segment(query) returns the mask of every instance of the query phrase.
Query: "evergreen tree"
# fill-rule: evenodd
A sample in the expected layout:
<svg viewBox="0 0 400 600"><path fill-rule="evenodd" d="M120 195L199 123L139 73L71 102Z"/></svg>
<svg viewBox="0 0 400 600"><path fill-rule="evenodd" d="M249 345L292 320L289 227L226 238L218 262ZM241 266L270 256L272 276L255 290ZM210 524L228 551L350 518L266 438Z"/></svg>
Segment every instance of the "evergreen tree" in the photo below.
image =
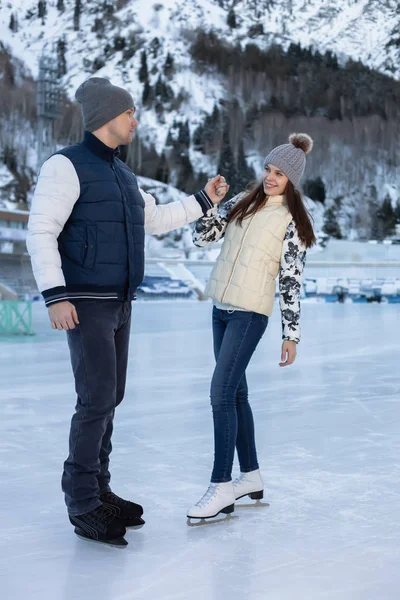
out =
<svg viewBox="0 0 400 600"><path fill-rule="evenodd" d="M326 198L326 190L325 185L323 181L320 176L313 180L306 180L303 187L305 194L315 201L321 202L323 204Z"/></svg>
<svg viewBox="0 0 400 600"><path fill-rule="evenodd" d="M325 65L329 68L334 70L338 70L339 66L337 57L332 51L328 50L324 55L324 59Z"/></svg>
<svg viewBox="0 0 400 600"><path fill-rule="evenodd" d="M150 85L148 80L147 79L144 83L142 95L142 104L144 105L148 105L151 103L152 99L152 89Z"/></svg>
<svg viewBox="0 0 400 600"><path fill-rule="evenodd" d="M204 133L205 128L204 123L200 123L193 133L193 145L196 150L202 152L204 152L204 145L203 141Z"/></svg>
<svg viewBox="0 0 400 600"><path fill-rule="evenodd" d="M59 12L63 12L65 11L65 7L64 0L57 0L57 8Z"/></svg>
<svg viewBox="0 0 400 600"><path fill-rule="evenodd" d="M243 140L240 140L238 150L237 162L236 173L236 179L237 193L235 189L232 194L239 193L240 191L244 191L249 183L255 180L255 173L253 169L247 164L244 152ZM227 180L228 184L231 183Z"/></svg>
<svg viewBox="0 0 400 600"><path fill-rule="evenodd" d="M58 76L59 78L63 77L67 73L66 52L66 41L65 37L59 39L57 43L57 47L58 69Z"/></svg>
<svg viewBox="0 0 400 600"><path fill-rule="evenodd" d="M171 78L172 75L174 70L174 60L171 54L168 52L164 65L163 71L165 75L167 78Z"/></svg>
<svg viewBox="0 0 400 600"><path fill-rule="evenodd" d="M38 3L38 17L42 19L43 20L47 12L47 7L46 0L39 0Z"/></svg>
<svg viewBox="0 0 400 600"><path fill-rule="evenodd" d="M125 37L118 35L114 37L114 50L117 51L121 51L125 48L126 42L126 41Z"/></svg>
<svg viewBox="0 0 400 600"><path fill-rule="evenodd" d="M400 200L398 200L396 204L395 213L396 221L399 225L400 223Z"/></svg>
<svg viewBox="0 0 400 600"><path fill-rule="evenodd" d="M143 50L141 54L141 65L140 67L138 77L139 75L139 81L142 83L148 82L148 74L147 59L147 55L145 50Z"/></svg>
<svg viewBox="0 0 400 600"><path fill-rule="evenodd" d="M183 153L180 157L179 161L180 165L178 177L177 182L177 188L185 192L191 192L191 184L194 177L194 173L192 165L188 153Z"/></svg>
<svg viewBox="0 0 400 600"><path fill-rule="evenodd" d="M103 3L103 14L106 19L112 16L114 12L114 1L112 0L105 0Z"/></svg>
<svg viewBox="0 0 400 600"><path fill-rule="evenodd" d="M369 216L370 222L370 235L371 239L377 240L381 239L382 232L381 231L381 223L377 217L380 209L380 203L379 205L377 190L375 185L371 185L368 190L367 201L367 211Z"/></svg>
<svg viewBox="0 0 400 600"><path fill-rule="evenodd" d="M190 135L189 122L187 121L185 122L180 124L179 130L178 139L179 148L181 152L188 152L190 144Z"/></svg>
<svg viewBox="0 0 400 600"><path fill-rule="evenodd" d="M333 205L325 211L324 216L324 223L322 228L323 232L332 237L338 239L342 239L342 234L340 226L337 219L338 208L337 205Z"/></svg>
<svg viewBox="0 0 400 600"><path fill-rule="evenodd" d="M395 232L396 218L395 212L392 207L391 200L389 195L387 195L384 200L381 207L377 212L376 216L378 221L379 235L379 239L384 239L391 235Z"/></svg>
<svg viewBox="0 0 400 600"><path fill-rule="evenodd" d="M81 0L75 0L74 17L73 21L74 23L74 29L75 31L79 31L80 25L80 21L82 6Z"/></svg>
<svg viewBox="0 0 400 600"><path fill-rule="evenodd" d="M236 16L233 8L232 6L228 13L227 19L227 23L229 27L233 29L237 27Z"/></svg>
<svg viewBox="0 0 400 600"><path fill-rule="evenodd" d="M229 121L227 117L225 118L222 140L222 148L221 148L217 172L224 176L230 186L230 192L234 195L240 191L237 181L237 176L234 156L229 137Z"/></svg>
<svg viewBox="0 0 400 600"><path fill-rule="evenodd" d="M159 39L156 36L152 41L150 45L150 49L153 55L153 58L156 58L158 55L159 50L161 46Z"/></svg>
<svg viewBox="0 0 400 600"><path fill-rule="evenodd" d="M12 13L10 18L9 29L14 33L18 31L18 24L17 17Z"/></svg>
<svg viewBox="0 0 400 600"><path fill-rule="evenodd" d="M160 181L164 183L168 183L170 175L169 170L168 162L165 154L164 151L161 155L157 168L156 177L155 175L156 180Z"/></svg>
<svg viewBox="0 0 400 600"><path fill-rule="evenodd" d="M160 74L154 87L155 97L162 108L164 108L164 105L168 103L173 97L173 92L171 87L165 83Z"/></svg>

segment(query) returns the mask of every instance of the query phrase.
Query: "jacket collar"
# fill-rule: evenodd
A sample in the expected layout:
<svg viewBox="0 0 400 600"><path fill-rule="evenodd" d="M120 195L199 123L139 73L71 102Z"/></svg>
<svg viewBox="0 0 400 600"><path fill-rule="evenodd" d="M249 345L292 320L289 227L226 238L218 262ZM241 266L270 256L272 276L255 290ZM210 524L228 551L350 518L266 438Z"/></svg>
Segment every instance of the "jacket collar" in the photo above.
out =
<svg viewBox="0 0 400 600"><path fill-rule="evenodd" d="M273 196L269 196L267 204L267 206L272 205L278 205L280 204L287 205L287 200L285 195L277 195Z"/></svg>
<svg viewBox="0 0 400 600"><path fill-rule="evenodd" d="M118 147L115 149L111 148L105 144L99 139L89 131L84 131L84 138L82 143L87 149L100 158L109 162L113 161L114 157L118 156L120 152Z"/></svg>

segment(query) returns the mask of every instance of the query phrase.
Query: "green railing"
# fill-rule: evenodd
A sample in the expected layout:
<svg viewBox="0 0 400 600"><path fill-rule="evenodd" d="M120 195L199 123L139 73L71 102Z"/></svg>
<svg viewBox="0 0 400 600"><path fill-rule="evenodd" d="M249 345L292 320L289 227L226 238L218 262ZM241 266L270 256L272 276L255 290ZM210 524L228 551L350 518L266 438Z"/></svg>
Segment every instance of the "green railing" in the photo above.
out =
<svg viewBox="0 0 400 600"><path fill-rule="evenodd" d="M32 302L28 301L10 300L0 300L0 335L13 335L18 334L33 335L32 324Z"/></svg>

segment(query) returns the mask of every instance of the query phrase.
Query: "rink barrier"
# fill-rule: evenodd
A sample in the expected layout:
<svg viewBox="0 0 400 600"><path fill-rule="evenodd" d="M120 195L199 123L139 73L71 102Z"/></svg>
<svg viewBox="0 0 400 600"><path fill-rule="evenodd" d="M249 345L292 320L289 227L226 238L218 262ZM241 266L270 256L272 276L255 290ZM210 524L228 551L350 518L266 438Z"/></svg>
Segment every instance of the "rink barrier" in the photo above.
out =
<svg viewBox="0 0 400 600"><path fill-rule="evenodd" d="M32 329L32 301L14 300L0 300L0 335L33 335L34 333Z"/></svg>
<svg viewBox="0 0 400 600"><path fill-rule="evenodd" d="M388 298L390 302L400 302L400 261L321 261L308 259L306 263L303 280L303 297L315 297L324 298L328 301L342 300L342 295L363 303L364 298L368 301ZM153 257L145 260L150 269L146 269L146 274L155 274L151 267L154 264L158 276L164 274L166 270L177 279L180 279L194 291L199 299L204 299L204 285L216 261L185 258L157 258Z"/></svg>

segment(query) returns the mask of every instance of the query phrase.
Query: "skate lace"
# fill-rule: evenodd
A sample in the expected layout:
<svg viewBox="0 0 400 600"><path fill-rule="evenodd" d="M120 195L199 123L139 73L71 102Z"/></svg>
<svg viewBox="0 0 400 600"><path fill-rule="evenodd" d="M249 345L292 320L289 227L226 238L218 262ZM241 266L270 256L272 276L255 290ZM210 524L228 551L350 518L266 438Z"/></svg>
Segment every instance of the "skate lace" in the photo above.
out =
<svg viewBox="0 0 400 600"><path fill-rule="evenodd" d="M99 525L104 525L109 523L115 517L115 513L108 507L103 505L96 509L91 516L92 523L96 526Z"/></svg>
<svg viewBox="0 0 400 600"><path fill-rule="evenodd" d="M241 484L245 479L246 478L246 474L242 473L239 477L234 480L233 485L236 486Z"/></svg>
<svg viewBox="0 0 400 600"><path fill-rule="evenodd" d="M197 506L202 507L206 506L217 494L217 487L219 487L215 484L211 484L208 489L207 491L197 504Z"/></svg>
<svg viewBox="0 0 400 600"><path fill-rule="evenodd" d="M123 499L119 497L115 494L112 492L106 492L106 493L102 495L102 497L103 501L112 503L119 506L129 506L130 502Z"/></svg>

